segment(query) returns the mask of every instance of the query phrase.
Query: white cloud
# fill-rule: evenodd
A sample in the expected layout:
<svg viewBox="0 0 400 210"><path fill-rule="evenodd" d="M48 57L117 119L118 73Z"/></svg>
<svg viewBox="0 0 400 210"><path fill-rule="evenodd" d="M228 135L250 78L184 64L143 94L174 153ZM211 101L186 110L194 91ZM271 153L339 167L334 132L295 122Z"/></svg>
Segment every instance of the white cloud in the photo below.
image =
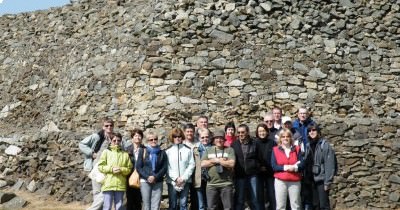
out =
<svg viewBox="0 0 400 210"><path fill-rule="evenodd" d="M3 1L4 0L0 0L0 5Z"/></svg>

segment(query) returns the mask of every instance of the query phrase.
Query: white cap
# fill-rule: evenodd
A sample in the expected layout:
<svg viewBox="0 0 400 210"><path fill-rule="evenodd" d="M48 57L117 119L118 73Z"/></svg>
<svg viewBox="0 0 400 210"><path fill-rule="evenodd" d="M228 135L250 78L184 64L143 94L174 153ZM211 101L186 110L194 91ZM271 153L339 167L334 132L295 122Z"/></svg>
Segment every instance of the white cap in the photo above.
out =
<svg viewBox="0 0 400 210"><path fill-rule="evenodd" d="M283 124L289 121L291 122L291 118L288 116L283 116L282 119L282 124Z"/></svg>

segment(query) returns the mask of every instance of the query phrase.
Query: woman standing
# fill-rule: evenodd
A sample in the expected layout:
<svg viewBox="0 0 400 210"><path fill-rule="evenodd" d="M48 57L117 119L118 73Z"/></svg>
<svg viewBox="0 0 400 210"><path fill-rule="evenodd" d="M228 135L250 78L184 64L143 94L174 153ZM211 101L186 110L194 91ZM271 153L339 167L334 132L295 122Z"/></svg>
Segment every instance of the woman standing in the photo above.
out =
<svg viewBox="0 0 400 210"><path fill-rule="evenodd" d="M225 138L226 140L224 144L225 147L230 147L232 143L236 140L236 130L234 122L228 122L225 126Z"/></svg>
<svg viewBox="0 0 400 210"><path fill-rule="evenodd" d="M269 138L269 129L265 123L260 123L256 129L256 134L257 142L259 146L261 155L260 160L261 164L260 171L260 179L262 183L264 193L260 196L264 196L264 200L262 205L265 205L264 202L269 204L268 210L276 210L275 194L274 183L274 173L271 164L271 157L273 148L276 144L275 140Z"/></svg>
<svg viewBox="0 0 400 210"><path fill-rule="evenodd" d="M140 176L140 183L141 181L140 189L142 197L144 210L158 210L160 207L161 198L163 186L163 178L167 171L167 157L165 151L161 150L158 142L158 138L156 134L150 132L147 136L147 141L148 145L145 149L140 149L138 157L136 164L136 168Z"/></svg>
<svg viewBox="0 0 400 210"><path fill-rule="evenodd" d="M122 209L124 192L126 191L127 180L126 178L129 174L131 170L132 165L129 159L129 155L125 151L121 150L121 146L122 138L121 134L118 133L114 135L111 141L111 145L107 149L103 151L98 164L99 171L105 174L105 178L104 183L101 188L104 196L103 210L111 210L113 201L114 201L114 209L118 210Z"/></svg>
<svg viewBox="0 0 400 210"><path fill-rule="evenodd" d="M140 149L144 149L145 148L142 143L143 135L143 131L140 129L133 129L131 132L131 138L132 144L126 149L130 157L133 167L131 173L133 172L136 166L136 162L139 156L139 153ZM127 201L127 210L141 210L142 208L142 201L140 189L133 188L128 186L126 193Z"/></svg>
<svg viewBox="0 0 400 210"><path fill-rule="evenodd" d="M285 210L287 197L289 195L290 204L292 210L300 210L301 208L300 189L301 191L301 174L299 171L303 170L304 166L299 146L294 146L291 131L286 128L280 131L278 141L278 146L273 147L273 152L271 158L271 162L274 173L275 180L274 187L275 185L276 208L278 210Z"/></svg>
<svg viewBox="0 0 400 210"><path fill-rule="evenodd" d="M177 209L178 204L177 199L179 202L180 210L187 210L187 201L189 189L189 185L191 184L191 176L195 167L195 163L192 150L187 146L181 143L185 137L182 130L178 128L173 128L168 136L169 141L173 144L166 151L168 159L167 181L169 200L169 209L173 210Z"/></svg>
<svg viewBox="0 0 400 210"><path fill-rule="evenodd" d="M317 204L316 209L326 210L330 210L329 191L333 182L334 177L337 172L337 163L335 153L333 149L330 145L325 139L321 137L321 133L319 127L315 124L313 124L308 126L307 130L311 149L312 158L312 163L313 185L313 193L318 200Z"/></svg>

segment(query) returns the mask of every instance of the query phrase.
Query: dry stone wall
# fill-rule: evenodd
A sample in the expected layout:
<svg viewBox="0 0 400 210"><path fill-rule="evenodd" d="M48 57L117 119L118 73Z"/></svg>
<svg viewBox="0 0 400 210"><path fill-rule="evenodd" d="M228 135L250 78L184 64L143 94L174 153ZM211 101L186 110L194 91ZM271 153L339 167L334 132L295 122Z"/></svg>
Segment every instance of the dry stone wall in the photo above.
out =
<svg viewBox="0 0 400 210"><path fill-rule="evenodd" d="M13 144L23 149L16 157L1 152L0 171L7 185L30 186L31 190L51 194L64 201L89 199L90 184L82 169L82 159L77 148L78 141L95 130L101 117L110 116L116 119L119 130L124 131L137 127L158 129L163 135L170 128L195 119L198 115L207 114L213 127L220 127L229 120L256 125L263 114L275 106L282 107L285 114L294 117L297 107L305 105L311 108L315 119L323 125L325 133L338 152L340 171L333 193L335 205L341 207L398 208L400 199L399 148L400 91L399 84L400 62L400 2L392 0L372 1L310 1L266 0L252 1L213 1L209 0L153 1L127 0L123 1L81 0L60 8L0 17L0 87L2 91L0 99L0 152Z"/></svg>

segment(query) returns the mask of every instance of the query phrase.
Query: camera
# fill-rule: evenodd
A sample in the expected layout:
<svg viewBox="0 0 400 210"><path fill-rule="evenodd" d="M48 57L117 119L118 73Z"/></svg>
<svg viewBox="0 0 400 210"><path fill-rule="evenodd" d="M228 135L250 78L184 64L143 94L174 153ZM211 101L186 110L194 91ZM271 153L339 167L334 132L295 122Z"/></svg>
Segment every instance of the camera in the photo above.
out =
<svg viewBox="0 0 400 210"><path fill-rule="evenodd" d="M216 169L218 173L223 173L223 165L222 167L219 163L217 166L216 164Z"/></svg>

